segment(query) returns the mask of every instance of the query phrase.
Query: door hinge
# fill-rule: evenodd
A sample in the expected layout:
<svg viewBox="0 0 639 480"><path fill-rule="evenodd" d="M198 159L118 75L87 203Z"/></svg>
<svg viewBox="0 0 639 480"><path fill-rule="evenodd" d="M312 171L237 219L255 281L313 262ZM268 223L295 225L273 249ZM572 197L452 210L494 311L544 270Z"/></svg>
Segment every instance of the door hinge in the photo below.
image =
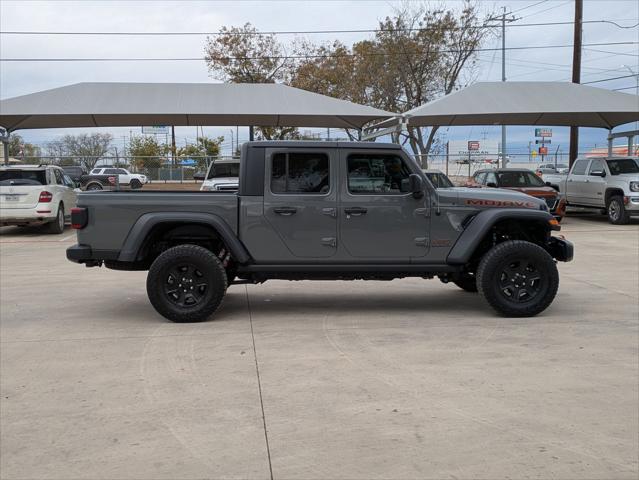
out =
<svg viewBox="0 0 639 480"><path fill-rule="evenodd" d="M332 217L332 218L336 218L337 214L337 209L335 208L322 208L322 214Z"/></svg>
<svg viewBox="0 0 639 480"><path fill-rule="evenodd" d="M322 245L333 247L336 247L337 243L336 238L334 237L323 237L321 240Z"/></svg>
<svg viewBox="0 0 639 480"><path fill-rule="evenodd" d="M426 247L427 245L427 237L416 237L414 240L416 246L421 246Z"/></svg>

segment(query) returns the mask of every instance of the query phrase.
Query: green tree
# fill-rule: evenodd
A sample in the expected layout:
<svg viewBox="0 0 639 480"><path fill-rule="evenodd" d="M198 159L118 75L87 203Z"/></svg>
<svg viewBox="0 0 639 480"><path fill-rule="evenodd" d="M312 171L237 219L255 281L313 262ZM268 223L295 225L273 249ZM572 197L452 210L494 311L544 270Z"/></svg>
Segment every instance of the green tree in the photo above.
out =
<svg viewBox="0 0 639 480"><path fill-rule="evenodd" d="M178 149L178 156L183 158L188 157L196 160L199 168L206 168L210 160L219 156L221 149L221 145L224 141L223 135L216 138L202 137L197 137L197 144L190 144Z"/></svg>
<svg viewBox="0 0 639 480"><path fill-rule="evenodd" d="M151 170L161 168L163 159L169 151L170 147L164 144L159 143L155 136L136 136L131 138L128 148L128 154L131 158L132 165L139 171L143 171L149 173Z"/></svg>
<svg viewBox="0 0 639 480"><path fill-rule="evenodd" d="M41 151L40 147L25 141L20 135L12 134L9 138L9 156L23 161L24 163L35 164L40 163L41 159Z"/></svg>

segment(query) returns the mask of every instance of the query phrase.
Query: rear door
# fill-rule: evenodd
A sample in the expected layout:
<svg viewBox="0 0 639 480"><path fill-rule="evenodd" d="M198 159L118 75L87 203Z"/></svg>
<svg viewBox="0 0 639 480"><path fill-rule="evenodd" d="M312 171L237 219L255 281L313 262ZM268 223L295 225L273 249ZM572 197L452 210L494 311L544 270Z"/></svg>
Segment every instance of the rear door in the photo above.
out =
<svg viewBox="0 0 639 480"><path fill-rule="evenodd" d="M47 172L44 168L39 170L33 169L8 168L0 171L0 208L4 209L33 208L38 204L40 193L45 189L45 185L48 183Z"/></svg>
<svg viewBox="0 0 639 480"><path fill-rule="evenodd" d="M279 236L293 257L312 260L332 257L336 253L337 243L337 188L336 184L337 166L336 154L334 149L309 148L287 149L266 149L264 204L264 217Z"/></svg>
<svg viewBox="0 0 639 480"><path fill-rule="evenodd" d="M582 204L587 203L585 198L584 189L587 176L587 170L590 160L588 159L578 159L573 166L573 167L566 180L566 197L569 203L578 204Z"/></svg>
<svg viewBox="0 0 639 480"><path fill-rule="evenodd" d="M348 256L359 259L363 261L408 263L411 257L424 257L428 251L428 191L422 199L415 199L407 189L408 180L410 173L417 173L400 152L383 152L379 150L341 149L340 157L341 180L340 185L341 189L339 207L339 228L341 244Z"/></svg>

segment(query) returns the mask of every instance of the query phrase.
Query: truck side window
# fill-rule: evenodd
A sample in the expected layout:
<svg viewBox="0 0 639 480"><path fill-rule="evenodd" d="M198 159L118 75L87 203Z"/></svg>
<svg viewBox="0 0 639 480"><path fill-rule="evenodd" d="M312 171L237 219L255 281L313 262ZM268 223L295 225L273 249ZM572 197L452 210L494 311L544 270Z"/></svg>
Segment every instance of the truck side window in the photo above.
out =
<svg viewBox="0 0 639 480"><path fill-rule="evenodd" d="M604 171L604 168L603 161L598 159L594 159L591 163L588 173L590 176L594 172L600 172Z"/></svg>
<svg viewBox="0 0 639 480"><path fill-rule="evenodd" d="M323 153L277 153L272 157L271 180L271 189L272 193L291 194L299 193L304 194L325 194L330 190L329 179L329 157Z"/></svg>
<svg viewBox="0 0 639 480"><path fill-rule="evenodd" d="M395 155L373 154L354 154L349 156L347 161L348 173L348 189L351 194L373 194L384 193L397 194L402 193L402 182L408 179L411 172L407 166L400 157Z"/></svg>
<svg viewBox="0 0 639 480"><path fill-rule="evenodd" d="M584 159L580 160L577 160L573 168L571 173L574 175L585 175L587 166L589 161L590 160Z"/></svg>

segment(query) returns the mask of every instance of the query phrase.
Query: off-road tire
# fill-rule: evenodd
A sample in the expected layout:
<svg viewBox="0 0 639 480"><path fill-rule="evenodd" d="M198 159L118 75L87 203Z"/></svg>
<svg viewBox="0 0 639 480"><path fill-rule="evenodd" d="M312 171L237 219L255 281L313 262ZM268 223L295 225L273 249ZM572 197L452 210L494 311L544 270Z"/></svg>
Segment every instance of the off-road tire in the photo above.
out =
<svg viewBox="0 0 639 480"><path fill-rule="evenodd" d="M158 313L171 321L180 323L204 321L210 317L217 309L221 303L227 288L227 276L224 268L218 258L210 251L197 245L185 244L168 249L158 256L152 264L147 277L147 293L151 303ZM193 299L198 298L194 304L188 304L189 295ZM199 291L200 285L205 285L204 289ZM186 279L186 283L182 284L182 279ZM176 275L185 275L181 278Z"/></svg>
<svg viewBox="0 0 639 480"><path fill-rule="evenodd" d="M138 189L142 188L142 183L137 179L132 179L130 183L130 188L136 190L134 189Z"/></svg>
<svg viewBox="0 0 639 480"><path fill-rule="evenodd" d="M546 309L553 301L557 292L559 283L559 277L555 261L543 248L530 242L519 240L513 240L498 244L486 253L480 262L477 274L477 284L479 292L491 307L501 315L509 317L528 317L536 315ZM509 284L517 273L517 283Z"/></svg>
<svg viewBox="0 0 639 480"><path fill-rule="evenodd" d="M611 224L619 225L628 224L630 219L629 215L626 210L624 204L623 197L618 195L611 197L608 201L606 208L608 219Z"/></svg>
<svg viewBox="0 0 639 480"><path fill-rule="evenodd" d="M86 188L87 191L96 191L103 190L103 186L98 183L90 183Z"/></svg>
<svg viewBox="0 0 639 480"><path fill-rule="evenodd" d="M476 276L466 273L462 273L460 277L453 281L453 283L463 290L469 292L474 293L478 291L477 282Z"/></svg>
<svg viewBox="0 0 639 480"><path fill-rule="evenodd" d="M44 228L45 228L46 232L50 234L59 234L63 233L65 224L64 211L64 207L62 203L58 207L58 212L55 220L46 224Z"/></svg>

